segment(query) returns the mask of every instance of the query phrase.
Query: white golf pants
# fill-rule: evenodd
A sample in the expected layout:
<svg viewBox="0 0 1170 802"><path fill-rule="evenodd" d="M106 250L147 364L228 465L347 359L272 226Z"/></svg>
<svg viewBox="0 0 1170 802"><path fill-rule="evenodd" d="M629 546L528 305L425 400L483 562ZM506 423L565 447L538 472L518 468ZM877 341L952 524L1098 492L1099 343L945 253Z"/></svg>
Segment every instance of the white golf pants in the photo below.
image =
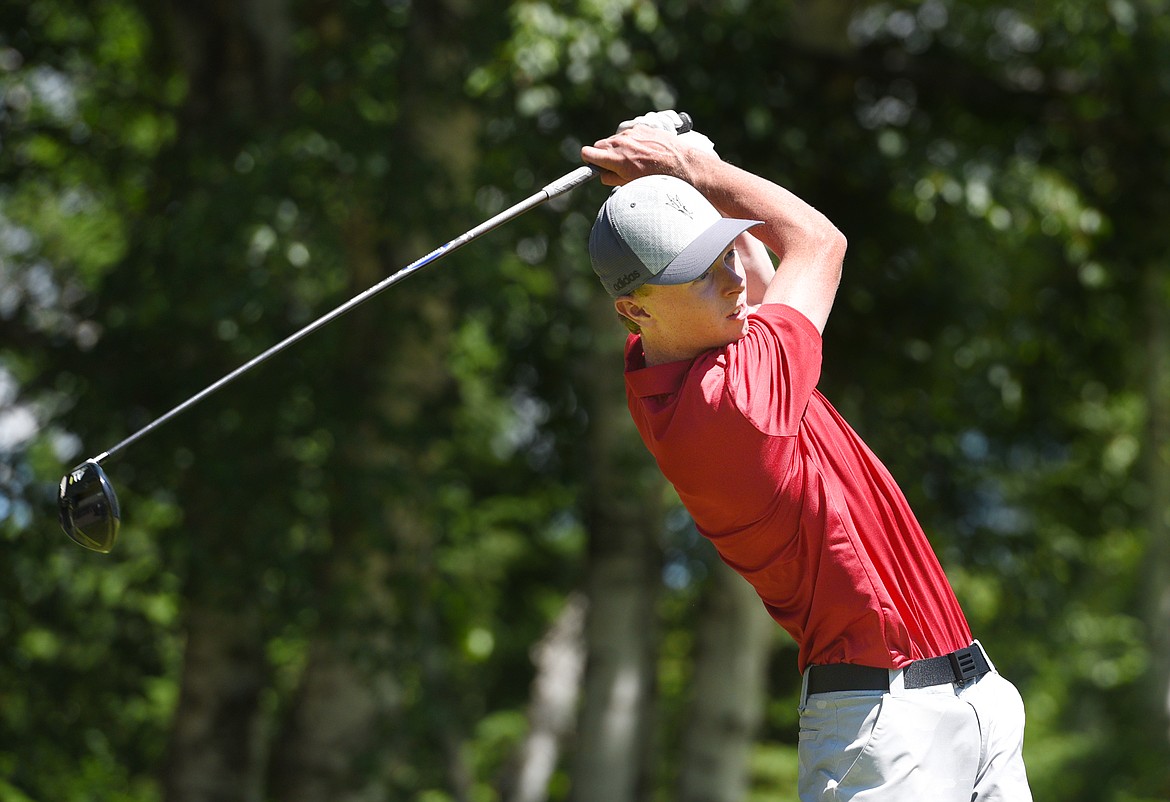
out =
<svg viewBox="0 0 1170 802"><path fill-rule="evenodd" d="M1022 758L1024 707L1016 687L993 670L976 680L907 690L902 684L902 670L890 671L890 691L842 691L801 696L799 797L802 802L917 802L1030 802L1032 798Z"/></svg>

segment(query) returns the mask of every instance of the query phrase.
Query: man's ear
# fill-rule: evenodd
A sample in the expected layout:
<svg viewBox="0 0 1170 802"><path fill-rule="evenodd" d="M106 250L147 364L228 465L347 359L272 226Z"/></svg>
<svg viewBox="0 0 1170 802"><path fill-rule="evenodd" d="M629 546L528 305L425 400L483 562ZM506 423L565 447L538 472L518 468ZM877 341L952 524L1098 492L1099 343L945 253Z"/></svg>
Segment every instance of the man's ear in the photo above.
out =
<svg viewBox="0 0 1170 802"><path fill-rule="evenodd" d="M614 307L618 314L629 319L638 324L641 325L650 319L650 315L637 297L632 295L620 296L614 300Z"/></svg>

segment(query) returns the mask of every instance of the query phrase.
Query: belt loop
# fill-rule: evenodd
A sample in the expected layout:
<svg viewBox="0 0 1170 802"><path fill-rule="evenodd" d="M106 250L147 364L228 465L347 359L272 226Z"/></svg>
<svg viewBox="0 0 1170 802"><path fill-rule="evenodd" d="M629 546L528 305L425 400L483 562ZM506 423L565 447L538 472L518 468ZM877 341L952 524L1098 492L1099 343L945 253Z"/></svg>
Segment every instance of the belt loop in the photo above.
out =
<svg viewBox="0 0 1170 802"><path fill-rule="evenodd" d="M812 667L806 669L802 676L802 684L800 697L799 710L803 710L807 704L808 696L809 675Z"/></svg>
<svg viewBox="0 0 1170 802"><path fill-rule="evenodd" d="M904 669L889 669L889 693L893 696L903 696L905 691Z"/></svg>
<svg viewBox="0 0 1170 802"><path fill-rule="evenodd" d="M973 645L977 646L982 653L992 673L998 673L992 661L987 652L978 639L973 640Z"/></svg>

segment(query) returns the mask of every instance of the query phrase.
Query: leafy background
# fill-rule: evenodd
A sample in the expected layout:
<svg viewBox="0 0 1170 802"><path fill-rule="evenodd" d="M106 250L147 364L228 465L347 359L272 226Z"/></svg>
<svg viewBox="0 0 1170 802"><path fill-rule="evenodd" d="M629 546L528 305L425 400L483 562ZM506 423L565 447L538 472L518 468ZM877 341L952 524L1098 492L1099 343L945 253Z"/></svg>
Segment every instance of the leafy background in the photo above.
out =
<svg viewBox="0 0 1170 802"><path fill-rule="evenodd" d="M652 107L687 109L725 158L785 184L827 213L851 239L846 274L827 334L823 388L894 471L931 536L979 637L1028 702L1027 758L1037 800L1169 800L1167 690L1170 674L1170 227L1170 10L1160 0L906 1L794 0L435 0L251 0L235 3L34 0L0 4L0 800L246 800L795 799L795 651L727 579L642 452L625 418L618 373L621 334L589 271L584 240L604 190L589 185L496 231L296 346L109 463L126 514L121 540L109 557L76 550L58 532L53 504L58 476L327 310L577 165L578 147ZM728 772L703 789L704 754ZM734 717L710 711L723 694Z"/></svg>

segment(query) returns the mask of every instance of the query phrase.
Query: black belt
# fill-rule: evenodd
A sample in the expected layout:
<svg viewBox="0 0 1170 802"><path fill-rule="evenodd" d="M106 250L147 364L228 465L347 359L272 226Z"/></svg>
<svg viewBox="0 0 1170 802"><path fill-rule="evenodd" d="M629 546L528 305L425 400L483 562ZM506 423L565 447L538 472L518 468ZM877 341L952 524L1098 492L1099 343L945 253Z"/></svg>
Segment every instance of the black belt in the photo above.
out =
<svg viewBox="0 0 1170 802"><path fill-rule="evenodd" d="M908 665L903 671L904 688L913 689L949 683L962 683L989 673L991 669L981 648L974 644L966 648L938 657L917 660ZM870 690L889 690L889 670L879 668L849 664L832 664L808 667L807 695L839 691Z"/></svg>

